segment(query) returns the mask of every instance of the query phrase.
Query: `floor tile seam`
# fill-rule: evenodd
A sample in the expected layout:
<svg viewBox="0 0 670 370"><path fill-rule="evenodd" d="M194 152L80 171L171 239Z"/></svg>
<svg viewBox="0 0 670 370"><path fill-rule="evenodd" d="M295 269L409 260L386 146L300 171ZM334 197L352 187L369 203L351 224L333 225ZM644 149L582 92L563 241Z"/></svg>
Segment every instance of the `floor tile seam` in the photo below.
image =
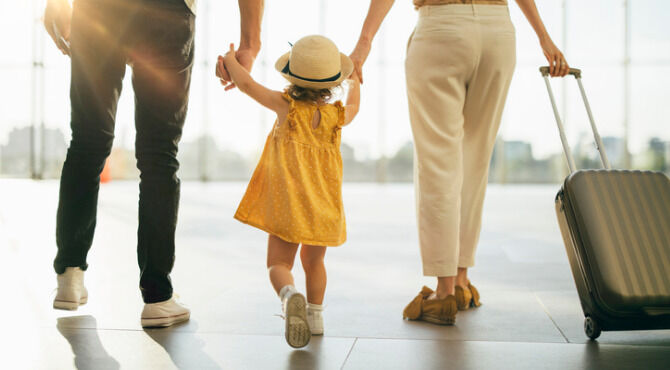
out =
<svg viewBox="0 0 670 370"><path fill-rule="evenodd" d="M573 344L560 341L561 342L538 341L533 342L529 341L501 340L487 340L465 339L434 338L403 338L373 337L359 336L355 337L333 336L332 338L347 338L351 339L372 340L412 341L430 341L453 342L471 342L494 343L507 343L530 344Z"/></svg>
<svg viewBox="0 0 670 370"><path fill-rule="evenodd" d="M568 338L551 315L547 307L546 306L539 297L536 292L533 292L533 294L547 316L551 321L555 327L559 332L564 339L566 343L570 343L569 339Z"/></svg>
<svg viewBox="0 0 670 370"><path fill-rule="evenodd" d="M347 339L353 339L355 344L358 339L371 340L399 340L422 341L464 342L502 343L533 344L567 344L584 345L589 343L569 342L531 341L499 340L484 340L437 338L399 338L377 337L355 336L325 336L322 338ZM238 333L229 333L218 331L192 331L176 330L170 332L174 334L218 334L230 336L251 336L272 337L279 336L274 334ZM64 327L63 329L82 330L113 331L145 332L148 330L134 329L95 328ZM657 345L634 344L616 343L598 343L599 345L616 346L633 346L655 348L666 348L669 346ZM158 332L166 329L147 329ZM51 327L42 327L46 329Z"/></svg>
<svg viewBox="0 0 670 370"><path fill-rule="evenodd" d="M409 341L430 341L453 342L489 343L500 343L523 344L544 344L567 345L577 345L582 346L590 343L570 342L526 341L516 341L494 340L465 340L441 338L392 338L370 337L359 336L355 337L332 336L324 338L354 339L357 340L392 340L398 341L402 340ZM595 341L594 343L600 346L639 347L661 349L668 349L669 346L661 345L630 344L620 343L602 343Z"/></svg>
<svg viewBox="0 0 670 370"><path fill-rule="evenodd" d="M356 337L353 342L342 364L340 368L340 370L343 370L346 365L349 358L358 340L358 337Z"/></svg>

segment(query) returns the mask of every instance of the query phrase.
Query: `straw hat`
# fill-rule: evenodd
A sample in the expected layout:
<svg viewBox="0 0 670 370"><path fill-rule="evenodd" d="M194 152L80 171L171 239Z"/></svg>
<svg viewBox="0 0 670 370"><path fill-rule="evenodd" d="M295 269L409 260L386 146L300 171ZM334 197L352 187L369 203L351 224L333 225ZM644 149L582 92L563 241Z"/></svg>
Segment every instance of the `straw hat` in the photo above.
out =
<svg viewBox="0 0 670 370"><path fill-rule="evenodd" d="M315 89L321 89L336 86L349 77L353 70L353 64L349 57L339 51L336 45L328 38L317 35L311 35L302 38L293 45L291 51L281 56L275 64L275 68L290 82L301 87Z"/></svg>

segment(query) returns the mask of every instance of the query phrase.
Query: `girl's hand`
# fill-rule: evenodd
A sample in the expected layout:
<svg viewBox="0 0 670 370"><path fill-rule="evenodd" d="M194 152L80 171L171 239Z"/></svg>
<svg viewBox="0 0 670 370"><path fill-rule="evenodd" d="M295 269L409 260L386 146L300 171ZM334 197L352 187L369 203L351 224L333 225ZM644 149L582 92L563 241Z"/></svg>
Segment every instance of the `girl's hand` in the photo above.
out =
<svg viewBox="0 0 670 370"><path fill-rule="evenodd" d="M356 78L362 85L363 79L362 68L369 54L371 46L370 42L359 40L355 48L349 56L352 61L354 65L354 70L352 74L349 78L352 79Z"/></svg>
<svg viewBox="0 0 670 370"><path fill-rule="evenodd" d="M218 56L215 73L218 78L219 76L221 85L224 86L226 91L231 89L235 87L235 84L233 83L231 78L225 65L230 65L234 63L238 63L236 58L236 54L233 43L231 43L229 51L223 56Z"/></svg>
<svg viewBox="0 0 670 370"><path fill-rule="evenodd" d="M231 63L235 63L237 62L236 58L236 54L234 46L234 43L230 43L228 52L223 56L223 60L225 64Z"/></svg>
<svg viewBox="0 0 670 370"><path fill-rule="evenodd" d="M569 71L569 66L563 54L556 46L548 36L541 39L540 42L544 54L549 63L549 69L551 77L555 77L559 76L562 77L566 75Z"/></svg>

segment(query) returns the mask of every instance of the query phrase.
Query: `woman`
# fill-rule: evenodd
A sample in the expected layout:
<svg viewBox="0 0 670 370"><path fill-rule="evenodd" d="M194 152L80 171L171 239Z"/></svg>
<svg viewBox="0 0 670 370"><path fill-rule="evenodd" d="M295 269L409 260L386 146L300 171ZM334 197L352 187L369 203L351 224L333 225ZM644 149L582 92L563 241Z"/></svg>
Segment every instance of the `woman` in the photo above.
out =
<svg viewBox="0 0 670 370"><path fill-rule="evenodd" d="M435 292L426 286L402 313L405 318L447 325L453 324L458 310L479 306L479 294L467 277L467 269L474 265L474 257L481 227L482 211L490 160L506 97L515 65L515 29L510 19L506 0L413 0L419 12L419 20L408 42L406 62L406 75L409 109L415 149L415 182L419 236L424 275L438 278ZM350 57L361 82L363 81L362 66L368 56L373 38L394 0L372 0L357 44ZM563 55L550 38L539 16L534 0L516 0L518 4L536 33L545 56L549 62L551 76L565 76L570 68Z"/></svg>

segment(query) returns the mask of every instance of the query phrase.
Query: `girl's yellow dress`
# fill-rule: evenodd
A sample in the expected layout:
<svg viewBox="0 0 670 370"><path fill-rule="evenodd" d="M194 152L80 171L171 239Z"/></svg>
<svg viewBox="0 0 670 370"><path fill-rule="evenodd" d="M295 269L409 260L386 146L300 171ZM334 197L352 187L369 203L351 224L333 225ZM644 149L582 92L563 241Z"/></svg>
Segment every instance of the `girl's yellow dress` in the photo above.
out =
<svg viewBox="0 0 670 370"><path fill-rule="evenodd" d="M291 106L285 122L276 122L268 137L260 160L253 174L245 194L234 216L238 220L265 231L289 242L325 246L338 246L346 241L346 226L341 192L342 180L342 161L340 151L341 129L344 122L344 108L340 102L318 106L312 103L293 100L287 93L283 96ZM312 128L312 118L318 108L322 116L317 128Z"/></svg>

